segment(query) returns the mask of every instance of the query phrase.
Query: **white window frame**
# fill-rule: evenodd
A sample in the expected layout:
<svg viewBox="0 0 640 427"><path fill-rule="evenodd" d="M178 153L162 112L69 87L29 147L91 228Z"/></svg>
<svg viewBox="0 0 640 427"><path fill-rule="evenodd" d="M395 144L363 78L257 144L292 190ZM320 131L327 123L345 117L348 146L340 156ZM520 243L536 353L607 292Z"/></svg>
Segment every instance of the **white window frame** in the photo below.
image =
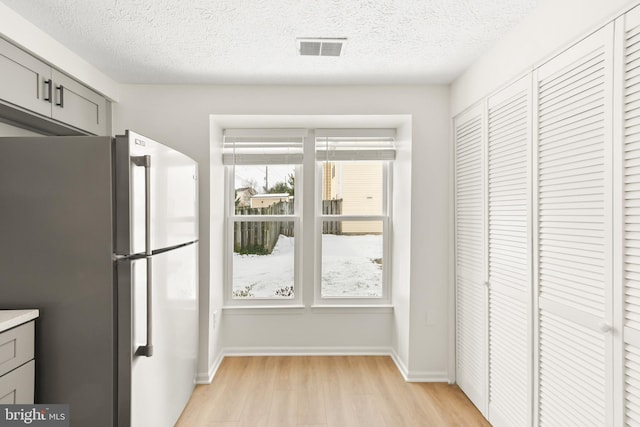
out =
<svg viewBox="0 0 640 427"><path fill-rule="evenodd" d="M303 300L302 271L302 235L301 218L303 194L302 175L302 164L293 164L294 174L294 215L235 215L235 171L236 163L225 164L225 193L224 197L225 209L225 250L224 293L225 307L267 307L290 306L301 306ZM233 298L233 265L234 243L234 226L236 222L259 222L262 221L294 222L294 294L293 298L281 297L267 297ZM266 136L273 134L274 136L301 133L300 129L286 130L266 129L251 129L249 130L239 130L241 134L252 134ZM254 157L258 161L250 163L255 165L286 164L277 162L269 161L268 156L263 156L264 162L260 164L260 157Z"/></svg>
<svg viewBox="0 0 640 427"><path fill-rule="evenodd" d="M329 155L324 159L318 154L316 158L315 185L315 263L314 306L382 306L391 304L391 267L392 263L391 250L391 212L393 164L391 159L395 157L395 150L361 151L345 151L333 157ZM354 296L350 297L322 296L322 236L323 224L324 220L341 221L382 221L383 231L382 295L373 297ZM352 162L371 162L380 161L383 167L382 210L381 215L326 215L322 214L323 166L327 161L334 164L341 161ZM395 137L395 129L324 129L315 131L315 138L336 136L345 137L361 137L366 136ZM315 150L316 140L313 144Z"/></svg>
<svg viewBox="0 0 640 427"><path fill-rule="evenodd" d="M360 137L365 136L395 136L395 129L303 129L288 129L288 133L295 134L302 132L304 136L304 156L311 158L302 162L311 168L315 163L315 169L303 174L303 164L294 165L295 186L294 215L235 215L235 158L243 158L242 154L224 154L225 158L225 222L224 301L224 306L231 308L303 307L307 305L314 307L352 307L387 306L391 304L391 268L392 262L391 245L392 221L391 217L392 209L391 198L394 150L344 150L339 155L355 156L358 158L329 158L332 162L344 160L383 161L383 184L382 213L378 215L322 215L322 165L326 159L316 158L316 137L327 135ZM294 298L233 298L233 273L234 223L248 221L278 221L294 223ZM322 224L325 219L344 221L382 221L383 231L382 295L374 297L323 297L321 291L322 237ZM252 156L251 164L281 164L277 160L288 156ZM277 129L239 129L239 134L268 135L271 131L275 136L282 131ZM305 196L303 192L303 175L314 180L312 187L315 194ZM303 283L303 264L308 268L313 265L313 283ZM313 221L314 235L303 235L304 212L307 212L306 221ZM304 240L308 240L307 250L312 248L313 253L303 254ZM306 290L308 297L304 297Z"/></svg>

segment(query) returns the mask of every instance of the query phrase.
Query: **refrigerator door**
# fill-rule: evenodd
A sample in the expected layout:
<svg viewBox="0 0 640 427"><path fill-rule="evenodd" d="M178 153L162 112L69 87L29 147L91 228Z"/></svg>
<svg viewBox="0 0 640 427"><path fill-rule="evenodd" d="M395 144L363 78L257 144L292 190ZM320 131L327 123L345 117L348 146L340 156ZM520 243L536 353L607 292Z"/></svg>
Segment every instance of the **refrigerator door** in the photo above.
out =
<svg viewBox="0 0 640 427"><path fill-rule="evenodd" d="M197 210L198 202L197 163L187 156L159 143L127 130L125 135L116 137L115 148L115 193L116 199L115 252L120 255L139 254L170 247L197 240L198 236Z"/></svg>
<svg viewBox="0 0 640 427"><path fill-rule="evenodd" d="M119 427L174 426L195 387L198 338L197 311L197 271L198 243L188 245L138 260L122 260L118 262L119 318L119 352L118 409ZM135 355L136 349L145 343L148 326L146 322L147 292L147 262L152 262L152 311L153 356L149 357Z"/></svg>

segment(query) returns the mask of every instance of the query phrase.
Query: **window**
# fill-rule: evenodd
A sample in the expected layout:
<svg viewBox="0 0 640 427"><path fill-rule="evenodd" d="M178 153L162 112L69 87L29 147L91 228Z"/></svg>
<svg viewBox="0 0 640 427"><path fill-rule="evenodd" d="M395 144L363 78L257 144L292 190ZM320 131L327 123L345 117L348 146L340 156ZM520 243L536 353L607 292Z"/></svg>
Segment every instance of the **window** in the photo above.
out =
<svg viewBox="0 0 640 427"><path fill-rule="evenodd" d="M372 131L358 130L317 130L316 135L316 155L321 183L318 194L319 274L316 299L329 303L343 302L352 304L358 302L371 303L377 300L386 301L390 300L389 277L390 254L388 249L389 233L388 179L391 162L395 156L392 133L379 130Z"/></svg>
<svg viewBox="0 0 640 427"><path fill-rule="evenodd" d="M300 224L298 203L295 196L301 194L296 185L302 159L303 133L299 130L249 130L235 129L225 131L223 151L223 161L227 168L227 200L228 218L227 239L228 255L226 276L229 284L227 288L227 300L231 305L235 302L259 301L263 303L271 301L290 302L299 301L298 294L299 284L298 239Z"/></svg>
<svg viewBox="0 0 640 427"><path fill-rule="evenodd" d="M303 292L307 303L312 298L316 304L378 304L390 301L389 270L389 181L391 162L394 158L393 137L395 131L384 129L367 130L227 129L224 134L223 161L226 167L227 249L225 300L227 305L301 305ZM315 181L305 188L316 188L316 194L303 195L301 182L303 154L311 158L307 165L317 164L316 172L309 168L304 179ZM301 283L303 259L306 266L315 266L316 283ZM304 219L306 232L304 252L302 248L302 211L315 215ZM306 277L313 277L310 267Z"/></svg>

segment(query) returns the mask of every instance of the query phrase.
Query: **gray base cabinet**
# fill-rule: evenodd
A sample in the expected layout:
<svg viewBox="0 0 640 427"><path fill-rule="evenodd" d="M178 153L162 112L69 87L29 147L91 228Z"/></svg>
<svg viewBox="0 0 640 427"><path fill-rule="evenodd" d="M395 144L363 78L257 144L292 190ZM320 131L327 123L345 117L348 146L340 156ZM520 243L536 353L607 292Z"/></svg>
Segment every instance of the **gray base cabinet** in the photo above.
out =
<svg viewBox="0 0 640 427"><path fill-rule="evenodd" d="M0 76L0 102L37 114L91 134L100 135L108 135L107 116L107 110L110 104L105 98L54 68L36 58L5 40L0 39Z"/></svg>
<svg viewBox="0 0 640 427"><path fill-rule="evenodd" d="M34 382L35 378L34 345L34 320L0 333L0 404L34 404Z"/></svg>
<svg viewBox="0 0 640 427"><path fill-rule="evenodd" d="M34 360L32 360L1 377L0 378L0 404L4 405L17 404L34 404L34 386L35 364Z"/></svg>

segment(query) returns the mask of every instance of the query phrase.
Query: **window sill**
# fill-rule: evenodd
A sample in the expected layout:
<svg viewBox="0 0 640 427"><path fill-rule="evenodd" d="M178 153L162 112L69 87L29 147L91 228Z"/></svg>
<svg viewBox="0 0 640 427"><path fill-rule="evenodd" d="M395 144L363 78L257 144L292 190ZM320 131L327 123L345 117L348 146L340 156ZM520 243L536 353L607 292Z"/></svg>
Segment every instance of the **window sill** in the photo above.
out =
<svg viewBox="0 0 640 427"><path fill-rule="evenodd" d="M230 306L223 306L221 309L229 315L241 315L250 313L253 314L276 314L276 311L289 312L291 315L303 311L306 307L303 305L237 305L239 306L232 305Z"/></svg>
<svg viewBox="0 0 640 427"><path fill-rule="evenodd" d="M350 311L353 312L380 313L392 313L394 310L394 306L389 304L316 304L309 306L313 312L325 312L330 313Z"/></svg>
<svg viewBox="0 0 640 427"><path fill-rule="evenodd" d="M394 309L393 305L387 304L381 304L377 305L369 304L315 304L310 306L298 305L253 305L223 306L221 309L230 315L259 314L280 314L288 312L287 314L297 314L309 308L311 312L318 313L344 313L348 312L355 313L382 313L380 314L392 313Z"/></svg>

